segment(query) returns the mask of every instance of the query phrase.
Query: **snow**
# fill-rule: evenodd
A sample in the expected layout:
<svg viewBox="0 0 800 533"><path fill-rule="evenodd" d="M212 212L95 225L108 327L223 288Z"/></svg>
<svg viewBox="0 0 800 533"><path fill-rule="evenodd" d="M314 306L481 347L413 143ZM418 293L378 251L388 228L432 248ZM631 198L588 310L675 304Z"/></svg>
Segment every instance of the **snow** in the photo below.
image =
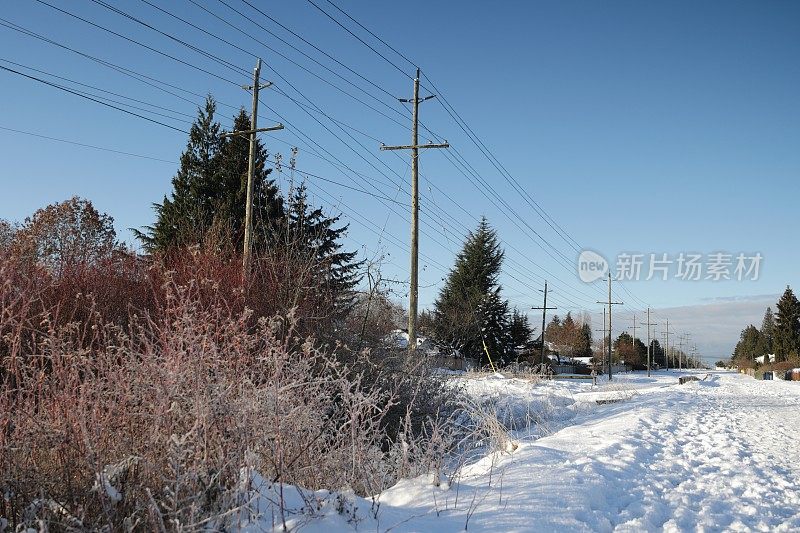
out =
<svg viewBox="0 0 800 533"><path fill-rule="evenodd" d="M536 382L499 375L477 378L468 375L454 378L473 399L492 402L502 411L518 416L530 409L552 408L551 430L543 433L536 423L515 433L514 452L485 452L479 459L465 467L460 478L438 483L426 477L402 481L371 500L323 491L312 493L284 485L288 527L328 533L357 530L405 532L416 531L762 531L795 531L800 529L800 447L797 430L800 419L800 382L760 381L734 372L695 372L701 380L678 386L678 377L692 372L661 371L648 378L640 373L619 375L592 388L590 380ZM282 528L282 521L275 521L276 486L261 487L252 494L262 516L240 526L251 532ZM313 514L308 512L307 501L315 501Z"/></svg>

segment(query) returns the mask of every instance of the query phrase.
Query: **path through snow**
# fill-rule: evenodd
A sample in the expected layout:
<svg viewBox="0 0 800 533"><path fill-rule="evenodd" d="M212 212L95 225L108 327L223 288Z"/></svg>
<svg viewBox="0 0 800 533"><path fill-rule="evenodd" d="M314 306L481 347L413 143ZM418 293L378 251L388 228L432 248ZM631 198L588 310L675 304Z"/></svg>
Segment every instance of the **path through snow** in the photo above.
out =
<svg viewBox="0 0 800 533"><path fill-rule="evenodd" d="M640 375L618 376L614 383L625 383L637 392L622 402L596 406L597 394L583 384L575 384L575 399L586 404L570 425L551 435L532 442L523 441L515 453L491 455L468 467L461 482L446 489L434 487L422 480L404 481L380 495L381 507L377 520L369 515L362 500L363 517L357 530L370 531L464 531L554 531L800 531L800 382L762 381L732 373L715 373L706 381L677 385L677 373L661 373L653 380ZM322 518L293 522L308 531L352 530L354 524L331 512Z"/></svg>

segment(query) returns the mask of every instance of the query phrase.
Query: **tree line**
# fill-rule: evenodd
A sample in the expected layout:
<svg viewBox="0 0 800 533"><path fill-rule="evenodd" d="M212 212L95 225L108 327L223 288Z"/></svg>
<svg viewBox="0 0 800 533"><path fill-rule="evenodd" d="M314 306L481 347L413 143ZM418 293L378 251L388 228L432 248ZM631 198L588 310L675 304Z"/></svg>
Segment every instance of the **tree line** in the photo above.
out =
<svg viewBox="0 0 800 533"><path fill-rule="evenodd" d="M776 304L776 310L774 314L771 307L767 307L760 329L751 324L743 329L731 357L732 364L741 367L751 367L757 364L757 359L763 357L763 364L774 363L798 363L800 359L800 304L791 287L787 286L784 292Z"/></svg>

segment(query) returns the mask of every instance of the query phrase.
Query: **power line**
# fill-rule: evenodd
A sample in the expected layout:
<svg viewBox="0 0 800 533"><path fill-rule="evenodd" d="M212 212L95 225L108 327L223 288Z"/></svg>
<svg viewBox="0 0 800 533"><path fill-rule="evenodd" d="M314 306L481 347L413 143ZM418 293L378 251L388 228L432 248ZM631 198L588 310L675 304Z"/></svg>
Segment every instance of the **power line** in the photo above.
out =
<svg viewBox="0 0 800 533"><path fill-rule="evenodd" d="M391 50L406 61L413 67L417 67L417 64L402 53L393 47L358 21L351 16L330 0L326 0L328 3L350 20L356 24Z"/></svg>
<svg viewBox="0 0 800 533"><path fill-rule="evenodd" d="M335 121L335 119L334 119L329 115L325 113L320 109L319 112L320 112L327 118L332 121L337 122L338 122L340 126L344 124L342 121ZM183 61L168 55L166 56L169 57L173 59L183 63L185 64L187 62L183 62ZM295 100L295 103L298 105L303 105L302 103L298 102ZM333 135L333 131L332 133L329 129L326 128L327 131ZM374 165L370 164L370 166L371 166L377 170L379 170L374 167ZM360 145L360 143L357 143L362 147L363 149L363 145ZM548 241L548 246L549 244L552 248L552 246ZM388 176L385 176L385 173L384 175L388 180ZM192 46L190 45L186 44L189 46ZM197 68L196 66L193 67ZM488 189L491 190L491 189L492 188ZM205 69L200 69L203 70ZM562 256L563 258L563 253ZM318 107L317 109L319 109ZM385 164L384 162L383 164ZM440 188L439 190L441 190ZM124 36L123 37L124 39ZM363 160L363 157L362 158Z"/></svg>
<svg viewBox="0 0 800 533"><path fill-rule="evenodd" d="M410 78L411 76L400 67L390 60L385 56L343 25L336 19L320 7L312 0L308 0L308 2L343 29L385 60L401 73L405 76ZM248 4L250 3L246 0L241 0Z"/></svg>
<svg viewBox="0 0 800 533"><path fill-rule="evenodd" d="M145 44L139 41L129 37L65 10L51 4L43 0L34 0L40 3L62 13L92 26L106 32L158 54L173 60L184 65L239 87L240 84L228 78L221 76L203 68L197 66Z"/></svg>
<svg viewBox="0 0 800 533"><path fill-rule="evenodd" d="M502 165L488 150L483 142L479 139L451 105L443 99L442 105L456 123L503 176L520 196L527 201L547 224L573 247L580 251L579 245L546 213ZM390 64L402 72L402 69L366 42L313 2L309 0L311 4L342 28ZM548 241L542 238L543 242L547 243L551 248L568 262L570 261L562 254ZM389 45L370 30L369 33L388 46ZM434 85L426 75L426 77L436 92L441 93ZM409 61L413 63L392 47L388 47ZM334 5L340 11L346 15L343 10ZM366 29L362 24L358 23L362 28ZM348 16L351 20L356 21L352 17Z"/></svg>
<svg viewBox="0 0 800 533"><path fill-rule="evenodd" d="M29 79L58 89L105 106L142 119L182 133L189 134L189 132L159 121L120 107L68 88L21 72L4 66L0 65L0 69L10 72Z"/></svg>
<svg viewBox="0 0 800 533"><path fill-rule="evenodd" d="M443 94L424 72L425 79L431 84L431 90L441 96L441 104L456 123L513 187L557 234L561 235L570 245L577 244L541 207L488 149L485 145L452 106ZM349 29L319 6L312 0L307 1L340 27L401 72L405 74L404 70ZM365 30L401 57L411 64L416 64L387 43L336 5L327 0L332 6L345 15L349 19ZM581 251L578 244L577 252ZM435 133L428 131L435 137Z"/></svg>
<svg viewBox="0 0 800 533"><path fill-rule="evenodd" d="M351 93L334 84L325 78L302 65L273 47L237 26L193 0L187 0L210 15L269 50L273 53L332 87L382 116L399 124L401 123L380 110L375 108ZM397 112L398 111L375 96L327 66L318 61L276 34L251 19L231 6L225 5L299 53L365 94L390 110ZM256 52L242 48L238 45L227 40L210 31L198 26L191 22L162 8L151 3L147 0L141 1L170 16L222 42L254 57L259 57Z"/></svg>
<svg viewBox="0 0 800 533"><path fill-rule="evenodd" d="M303 42L350 72L392 98L395 96L389 91L374 82L334 57L324 50L306 39L296 32L286 26L265 12L255 6L247 0L241 0L254 10ZM233 8L229 6L225 0L217 0L244 17L249 18ZM273 35L284 42L280 37L270 32ZM410 78L407 73L403 74Z"/></svg>
<svg viewBox="0 0 800 533"><path fill-rule="evenodd" d="M309 100L310 103L315 107L317 111L330 120L334 121L333 120L333 119L320 109L319 108L319 107L314 104ZM283 77L278 74L281 78L293 88L297 92L302 96L308 100L308 98L303 95L302 92L301 92ZM165 32L160 32L160 30L158 30L151 25L150 25L138 20L139 19L134 19L138 22L150 28L163 34ZM192 45L190 45L184 41L177 39L172 38L175 40L180 43L193 49L197 50L195 46L194 48ZM553 247L552 246L552 245L540 236L537 234L542 240L544 242L549 245L558 253L558 250ZM373 165L367 161L367 163L371 166L376 170L388 178L385 174L380 171ZM208 57L216 57L211 55L210 55L201 50L198 50L202 53ZM531 228L530 225L525 222L524 219L520 219L535 233L537 232ZM355 151L353 152L363 159L363 156L362 156ZM326 126L325 128L326 130L333 135L333 134ZM281 91L278 92L281 93L290 98L291 100L291 97L290 97ZM293 99L292 99L296 104L300 105L300 103ZM358 144L361 144L356 141L352 137L350 138ZM511 207L507 205L509 204L506 203L506 207ZM505 203L501 198L501 202ZM121 14L125 15L124 13L120 12ZM363 148L364 148L362 144L361 146ZM97 0L92 0L95 1L99 1ZM562 257L564 257L562 253ZM268 15L264 15L267 16L268 18ZM117 10L118 12L120 11L118 10ZM320 122L318 121L317 121L318 123ZM321 122L320 125L322 125ZM195 27L197 28L196 25ZM270 16L269 18L271 18ZM182 18L181 20L183 20ZM274 20L273 18L272 20ZM227 42L226 40L225 42ZM489 190L491 190L490 188ZM306 111L307 113L307 110ZM352 151L352 148L351 149ZM499 200L499 197L498 198Z"/></svg>
<svg viewBox="0 0 800 533"><path fill-rule="evenodd" d="M0 130L48 140L97 150L149 160L166 163L174 164L178 161L164 159L156 157L138 154L100 146L49 136L3 126L0 126Z"/></svg>

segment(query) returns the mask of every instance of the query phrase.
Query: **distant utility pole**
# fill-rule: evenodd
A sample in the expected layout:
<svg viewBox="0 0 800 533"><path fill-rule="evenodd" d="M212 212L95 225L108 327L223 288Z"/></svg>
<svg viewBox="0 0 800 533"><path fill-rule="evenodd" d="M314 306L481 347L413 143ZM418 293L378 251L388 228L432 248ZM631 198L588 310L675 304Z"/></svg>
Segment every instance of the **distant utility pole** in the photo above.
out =
<svg viewBox="0 0 800 533"><path fill-rule="evenodd" d="M601 354L605 354L606 332L606 311L604 307L603 310L603 325L602 334L603 332ZM601 365L601 374L602 372L602 363ZM601 330L594 329L596 330L594 331L601 331Z"/></svg>
<svg viewBox="0 0 800 533"><path fill-rule="evenodd" d="M223 134L223 137L238 135L248 135L250 139L245 214L245 225L243 259L243 282L248 279L250 272L252 249L253 215L252 213L254 188L255 157L257 133L262 132L280 130L285 127L281 124L266 128L257 128L258 107L259 99L259 90L271 86L271 81L264 84L259 83L261 64L262 59L258 58L254 69L253 86L243 86L244 90L252 91L253 96L252 103L251 126L250 130L241 130Z"/></svg>
<svg viewBox="0 0 800 533"><path fill-rule="evenodd" d="M636 347L635 343L636 335L635 336L636 329L636 316L637 315L633 314L632 319L633 324L633 328L632 347L634 348L634 352Z"/></svg>
<svg viewBox="0 0 800 533"><path fill-rule="evenodd" d="M607 350L608 350L608 373L609 381L612 381L612 342L611 338L612 330L612 305L622 305L624 302L614 302L611 297L612 295L611 285L612 277L610 273L608 275L608 300L605 302L599 301L596 303L607 304L608 306L608 332L609 338Z"/></svg>
<svg viewBox="0 0 800 533"><path fill-rule="evenodd" d="M665 340L665 353L666 369L669 370L669 336L675 333L669 331L669 321L670 320L666 319L665 331L663 332Z"/></svg>
<svg viewBox="0 0 800 533"><path fill-rule="evenodd" d="M685 333L681 335L680 340L678 358L679 356L679 369L683 368L682 367L681 359L682 353L682 347L684 343L684 341L688 341L691 335L690 333ZM687 361L687 369L688 367L688 359ZM688 342L687 343L687 349L688 347Z"/></svg>
<svg viewBox="0 0 800 533"><path fill-rule="evenodd" d="M409 347L410 352L415 351L417 342L416 328L418 309L418 186L418 149L423 148L450 148L447 142L436 144L430 143L422 145L418 144L418 111L420 103L435 97L435 94L419 99L419 87L420 69L417 67L413 91L413 99L398 99L403 103L412 103L412 139L410 145L387 146L382 144L380 150L411 150L412 197L411 214L411 267L409 301L409 318L408 325Z"/></svg>
<svg viewBox="0 0 800 533"><path fill-rule="evenodd" d="M650 378L651 368L651 346L650 327L656 324L650 322L650 309L648 306L647 311L647 321L646 325L647 329L647 337L648 341L647 346L647 374Z"/></svg>
<svg viewBox="0 0 800 533"><path fill-rule="evenodd" d="M542 330L541 336L542 340L541 357L541 365L543 366L545 363L545 339L546 317L546 312L548 309L553 310L557 309L557 307L547 307L547 298L548 290L547 281L545 281L544 290L539 292L543 292L544 297L543 306L541 307L533 307L530 309L537 310L542 309Z"/></svg>

